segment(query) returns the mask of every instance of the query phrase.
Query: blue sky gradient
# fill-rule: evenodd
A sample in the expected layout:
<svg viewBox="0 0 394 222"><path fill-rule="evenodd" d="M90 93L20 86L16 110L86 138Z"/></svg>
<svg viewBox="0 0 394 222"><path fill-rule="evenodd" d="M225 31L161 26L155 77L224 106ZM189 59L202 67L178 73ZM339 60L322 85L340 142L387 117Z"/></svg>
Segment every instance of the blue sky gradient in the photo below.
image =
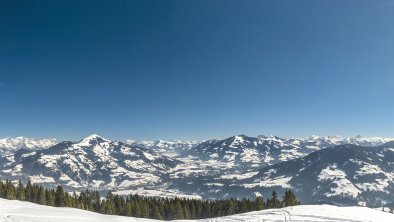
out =
<svg viewBox="0 0 394 222"><path fill-rule="evenodd" d="M273 134L285 137L334 134L394 137L394 1L234 1L230 0L216 1L119 1L7 1L0 1L0 137L12 136L49 137L74 140L95 132L113 139L196 139L222 137L243 133L248 135Z"/></svg>

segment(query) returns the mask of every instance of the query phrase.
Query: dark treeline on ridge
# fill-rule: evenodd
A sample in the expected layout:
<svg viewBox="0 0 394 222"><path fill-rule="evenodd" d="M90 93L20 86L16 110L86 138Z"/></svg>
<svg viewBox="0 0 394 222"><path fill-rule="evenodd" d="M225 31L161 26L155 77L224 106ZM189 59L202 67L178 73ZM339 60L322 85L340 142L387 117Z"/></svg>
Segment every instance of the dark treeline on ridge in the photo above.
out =
<svg viewBox="0 0 394 222"><path fill-rule="evenodd" d="M216 200L204 200L177 198L166 198L146 197L135 195L129 195L125 197L117 195L113 195L109 190L105 198L101 198L99 192L86 190L78 194L74 193L70 194L64 191L63 187L59 185L56 189L47 189L41 186L32 184L29 180L25 187L20 180L16 187L10 180L0 181L0 198L15 200L27 201L43 205L59 207L65 207L78 208L104 214L117 215L164 220L183 219L198 219L216 217L272 208L279 208L287 206L292 206L300 204L294 194L291 190L287 190L282 200L279 198L277 193L273 191L271 197L265 201L261 196L252 201L245 198L240 200L236 199Z"/></svg>

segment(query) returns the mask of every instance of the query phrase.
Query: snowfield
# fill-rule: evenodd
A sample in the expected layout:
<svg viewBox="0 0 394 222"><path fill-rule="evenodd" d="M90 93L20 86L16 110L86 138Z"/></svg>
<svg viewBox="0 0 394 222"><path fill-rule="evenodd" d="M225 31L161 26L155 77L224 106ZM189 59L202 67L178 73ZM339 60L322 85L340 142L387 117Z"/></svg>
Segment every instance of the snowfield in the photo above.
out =
<svg viewBox="0 0 394 222"><path fill-rule="evenodd" d="M248 221L252 222L257 221L261 222L282 221L288 222L293 221L340 222L390 222L394 221L394 214L389 213L365 207L340 207L328 205L302 205L300 206L290 207L279 209L274 209L252 212L224 217L201 220L197 221L204 222L217 222ZM158 220L143 219L127 217L103 215L83 210L68 208L58 208L39 205L27 202L0 199L0 222L90 222L153 222Z"/></svg>

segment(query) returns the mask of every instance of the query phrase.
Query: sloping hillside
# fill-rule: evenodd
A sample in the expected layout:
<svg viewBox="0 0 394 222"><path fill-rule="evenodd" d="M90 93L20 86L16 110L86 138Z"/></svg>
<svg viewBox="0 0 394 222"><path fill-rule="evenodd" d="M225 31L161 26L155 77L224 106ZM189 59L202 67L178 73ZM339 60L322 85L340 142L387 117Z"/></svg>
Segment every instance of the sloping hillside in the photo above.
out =
<svg viewBox="0 0 394 222"><path fill-rule="evenodd" d="M266 222L273 221L299 221L340 222L348 221L349 222L390 222L394 221L394 214L389 213L365 207L341 207L326 205L302 205L300 206L277 209L258 211L237 215L203 220L197 220L201 222L219 222L246 221L253 222L262 221ZM157 220L144 219L115 216L103 215L82 210L69 208L57 208L39 205L26 202L16 201L0 199L0 222L73 222L152 222Z"/></svg>

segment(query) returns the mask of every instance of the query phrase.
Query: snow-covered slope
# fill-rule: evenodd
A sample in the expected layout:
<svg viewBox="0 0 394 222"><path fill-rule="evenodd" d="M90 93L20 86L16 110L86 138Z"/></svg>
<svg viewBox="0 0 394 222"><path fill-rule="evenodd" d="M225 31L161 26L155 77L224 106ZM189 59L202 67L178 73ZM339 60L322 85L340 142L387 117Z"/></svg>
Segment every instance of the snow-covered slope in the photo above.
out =
<svg viewBox="0 0 394 222"><path fill-rule="evenodd" d="M293 188L301 202L307 203L326 202L354 205L366 205L375 207L384 205L393 201L394 185L394 143L388 143L378 147L365 147L347 144L323 149L312 153L306 157L283 162L261 169L260 172L252 177L235 182L249 192L257 191L269 193L273 189L280 190L286 188Z"/></svg>
<svg viewBox="0 0 394 222"><path fill-rule="evenodd" d="M243 135L237 135L221 140L210 140L204 141L193 146L176 146L179 148L171 150L171 156L181 160L186 164L188 170L186 173L202 176L219 174L221 179L240 179L247 178L254 174L260 168L281 162L303 157L315 151L335 145L352 144L366 146L378 146L392 140L387 138L377 138L379 137L369 138L359 137L348 138L337 136L329 136L323 137L313 136L301 139L288 139L275 136L267 136L251 137ZM186 172L181 169L176 171L176 175L182 176ZM174 150L178 152L178 155L174 154Z"/></svg>
<svg viewBox="0 0 394 222"><path fill-rule="evenodd" d="M8 138L0 139L0 153L3 155L10 154L15 152L21 149L34 150L49 148L49 147L53 146L58 143L56 139L37 139L22 137L18 137L14 138Z"/></svg>
<svg viewBox="0 0 394 222"><path fill-rule="evenodd" d="M203 141L199 143L195 141L191 142L179 141L164 141L133 143L158 150L164 154L169 154L182 160L190 165L190 160L205 161L205 163L199 165L200 170L206 164L223 174L231 174L236 173L241 174L251 172L262 167L305 156L317 150L333 146L347 144L351 144L363 146L378 146L386 143L394 139L377 137L367 138L360 136L349 138L338 136L323 136L325 137L314 136L296 139L288 139L275 136L263 136L253 137L242 135L238 135L220 140L215 139Z"/></svg>
<svg viewBox="0 0 394 222"><path fill-rule="evenodd" d="M394 221L394 214L389 213L365 207L341 207L326 205L303 205L299 206L291 207L280 209L274 209L252 212L224 217L201 220L194 220L202 222L238 222L242 221L255 222L262 222L279 221L287 222L292 221L339 222L390 222ZM153 222L158 220L143 219L127 217L104 215L82 210L69 208L57 208L39 205L26 202L15 201L0 199L0 222L76 222L131 222Z"/></svg>
<svg viewBox="0 0 394 222"><path fill-rule="evenodd" d="M97 135L91 135L76 143L70 142L62 142L48 149L32 151L20 150L14 154L16 155L0 157L0 178L6 178L14 180L21 179L25 182L29 178L35 183L53 187L60 183L67 189L72 190L90 189L123 191L128 190L148 189L151 187L156 190L165 189L167 185L162 183L168 176L168 171L182 162L157 153L149 149L130 145L120 142L116 142L105 139Z"/></svg>
<svg viewBox="0 0 394 222"><path fill-rule="evenodd" d="M237 135L221 140L209 140L201 143L188 150L184 150L183 152L189 155L195 155L204 160L214 160L220 162L228 163L228 166L235 166L253 168L260 168L265 165L270 165L279 162L301 157L315 150L312 149L306 150L299 146L289 143L284 139L274 136L261 138L245 136L246 135Z"/></svg>

